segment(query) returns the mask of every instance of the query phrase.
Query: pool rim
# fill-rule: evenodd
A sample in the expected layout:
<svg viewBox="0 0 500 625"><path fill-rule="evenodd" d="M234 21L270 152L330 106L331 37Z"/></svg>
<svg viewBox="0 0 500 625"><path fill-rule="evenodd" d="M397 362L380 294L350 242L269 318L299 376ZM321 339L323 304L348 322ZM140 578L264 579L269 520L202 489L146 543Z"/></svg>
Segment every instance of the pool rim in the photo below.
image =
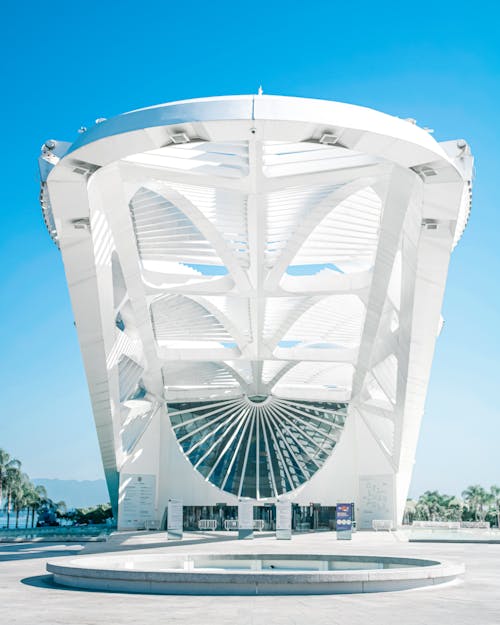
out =
<svg viewBox="0 0 500 625"><path fill-rule="evenodd" d="M181 569L143 570L119 568L98 568L89 565L97 560L116 559L131 560L131 554L83 555L46 563L47 571L53 574L55 582L60 585L95 590L164 594L215 594L327 594L397 590L440 584L460 578L465 572L465 564L441 560L409 557L333 554L282 554L262 553L248 554L214 553L192 553L134 555L135 560L176 559L197 556L210 560L232 558L236 560L306 560L369 562L380 562L393 565L401 564L402 568L363 569L318 571L262 570L189 570Z"/></svg>

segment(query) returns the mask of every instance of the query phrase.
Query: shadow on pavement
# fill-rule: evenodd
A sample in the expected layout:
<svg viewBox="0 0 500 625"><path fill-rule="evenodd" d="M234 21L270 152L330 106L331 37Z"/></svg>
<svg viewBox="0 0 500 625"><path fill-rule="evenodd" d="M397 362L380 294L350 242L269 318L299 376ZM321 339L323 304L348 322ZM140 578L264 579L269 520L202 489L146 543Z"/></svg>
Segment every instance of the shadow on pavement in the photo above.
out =
<svg viewBox="0 0 500 625"><path fill-rule="evenodd" d="M28 586L50 590L57 590L73 592L94 593L98 593L102 592L108 594L114 594L112 591L100 590L95 591L90 589L66 587L55 583L52 574L44 574L46 575L41 575L24 578L20 580L21 583Z"/></svg>
<svg viewBox="0 0 500 625"><path fill-rule="evenodd" d="M115 538L106 543L101 543L89 544L82 553L82 555L97 553L107 553L115 551L121 552L130 551L150 550L157 548L180 547L186 547L207 544L213 544L238 541L238 536L236 532L226 536L205 534L198 534L191 539L177 540L165 540L147 543L140 543L124 544L131 537L124 535L122 541ZM269 533L263 532L258 534L258 537L267 537L274 536L274 533Z"/></svg>
<svg viewBox="0 0 500 625"><path fill-rule="evenodd" d="M113 594L142 595L149 597L154 596L150 594L134 591L123 591L103 589L95 589L97 590L66 586L55 583L51 574L47 574L45 575L41 575L29 577L20 580L21 583L28 586L50 590L56 590L79 593L104 594ZM164 595L155 595L159 597Z"/></svg>
<svg viewBox="0 0 500 625"><path fill-rule="evenodd" d="M20 582L26 585L40 588L53 589L58 588L62 588L54 583L53 578L51 574L47 574L45 575L41 575L29 577L20 580Z"/></svg>
<svg viewBox="0 0 500 625"><path fill-rule="evenodd" d="M0 562L18 561L21 560L47 558L77 555L82 551L82 545L73 545L69 546L61 543L44 543L43 545L39 543L23 543L21 544L10 544L6 545L0 544Z"/></svg>

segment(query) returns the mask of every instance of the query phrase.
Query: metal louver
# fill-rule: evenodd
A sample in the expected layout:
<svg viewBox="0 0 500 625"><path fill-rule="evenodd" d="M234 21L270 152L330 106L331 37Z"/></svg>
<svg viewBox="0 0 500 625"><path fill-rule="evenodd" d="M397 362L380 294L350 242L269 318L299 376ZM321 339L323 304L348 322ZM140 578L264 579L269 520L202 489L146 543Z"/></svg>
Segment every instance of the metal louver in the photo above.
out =
<svg viewBox="0 0 500 625"><path fill-rule="evenodd" d="M295 489L310 479L329 457L338 441L345 422L346 404L303 402L285 400L272 395L252 398L244 396L231 400L197 403L173 403L168 405L169 414L174 433L185 455L196 469L209 481L220 489L238 496L257 498L275 497Z"/></svg>

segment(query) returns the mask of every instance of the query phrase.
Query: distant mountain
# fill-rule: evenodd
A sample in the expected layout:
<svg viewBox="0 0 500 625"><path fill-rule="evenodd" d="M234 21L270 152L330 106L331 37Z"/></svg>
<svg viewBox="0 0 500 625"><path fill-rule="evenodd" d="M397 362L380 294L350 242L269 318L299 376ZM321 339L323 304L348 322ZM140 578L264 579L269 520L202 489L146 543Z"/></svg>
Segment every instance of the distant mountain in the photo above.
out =
<svg viewBox="0 0 500 625"><path fill-rule="evenodd" d="M48 496L55 501L65 500L68 509L87 507L109 502L109 495L107 489L105 479L79 481L79 480L50 479L46 478L36 478L32 480L35 485L42 485L46 488Z"/></svg>

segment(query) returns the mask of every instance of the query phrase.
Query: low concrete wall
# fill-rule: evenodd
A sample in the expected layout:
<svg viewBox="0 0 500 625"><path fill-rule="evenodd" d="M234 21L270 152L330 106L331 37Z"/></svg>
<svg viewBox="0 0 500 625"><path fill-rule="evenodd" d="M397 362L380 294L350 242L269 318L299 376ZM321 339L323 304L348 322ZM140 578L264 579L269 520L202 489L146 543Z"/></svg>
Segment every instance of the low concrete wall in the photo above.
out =
<svg viewBox="0 0 500 625"><path fill-rule="evenodd" d="M289 554L199 554L191 556L178 554L170 556L81 556L67 561L47 564L47 570L53 574L55 582L61 585L92 590L161 594L214 595L302 595L377 592L409 589L445 583L456 579L465 573L465 565L410 558ZM262 562L274 562L276 567L290 562L297 567L314 562L314 566L325 570L263 570ZM199 558L201 567L212 559L217 570L195 570L195 561L188 558ZM248 563L245 570L220 570L229 560L236 566L244 561ZM334 570L343 564L351 566L356 570Z"/></svg>

